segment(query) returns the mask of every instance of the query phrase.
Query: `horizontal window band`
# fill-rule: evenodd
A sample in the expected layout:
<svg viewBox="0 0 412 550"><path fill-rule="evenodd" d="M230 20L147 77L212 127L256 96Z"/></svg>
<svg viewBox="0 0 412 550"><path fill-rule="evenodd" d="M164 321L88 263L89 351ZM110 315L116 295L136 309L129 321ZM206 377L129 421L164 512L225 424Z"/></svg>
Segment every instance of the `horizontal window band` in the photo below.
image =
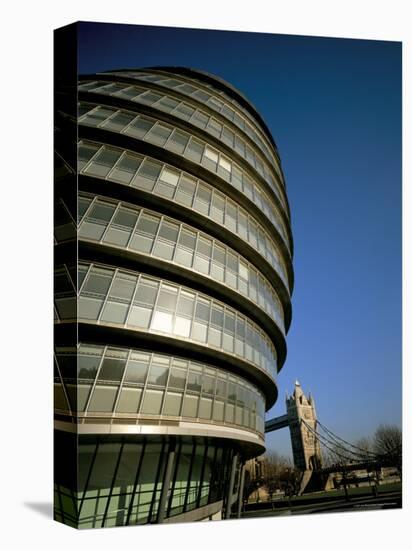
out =
<svg viewBox="0 0 412 550"><path fill-rule="evenodd" d="M219 93L214 90L220 90L224 92L227 97L226 102L230 102L233 109L239 111L239 107L242 115L246 115L249 120L262 131L277 157L279 156L276 143L268 127L256 108L248 99L245 95L229 83L217 78L213 75L209 75L183 67L171 70L171 67L156 67L154 73L149 69L143 69L143 73L149 73L162 76L166 79L171 78L175 78L182 79L182 84L186 83L191 84L209 94L219 97ZM79 81L100 79L110 81L114 79L130 84L138 85L139 82L144 82L144 80L137 80L127 73L133 72L133 69L119 70L104 73L99 73L79 76ZM169 88L158 85L155 81L150 81L150 85L156 86L156 90L164 90ZM181 92L182 97L191 97ZM246 109L246 114L241 110ZM237 102L239 105L234 104L233 101ZM213 89L208 88L211 85Z"/></svg>
<svg viewBox="0 0 412 550"><path fill-rule="evenodd" d="M278 373L286 360L286 341L280 329L265 311L240 294L221 284L203 276L199 273L185 269L179 265L141 254L132 251L124 250L96 243L79 240L79 259L97 262L102 262L115 268L117 267L133 270L143 267L145 273L159 277L166 277L175 282L212 296L216 298L250 318L269 335L276 349L278 362Z"/></svg>
<svg viewBox="0 0 412 550"><path fill-rule="evenodd" d="M291 302L289 292L281 278L272 265L253 247L239 236L207 217L202 215L191 208L187 208L177 203L149 192L127 186L108 180L103 183L101 179L91 176L79 175L79 189L98 195L126 201L137 206L152 208L160 214L173 216L180 221L191 225L201 231L205 231L212 237L220 240L243 256L270 281L273 281L272 285L281 301L284 312L286 333L290 325L292 314Z"/></svg>
<svg viewBox="0 0 412 550"><path fill-rule="evenodd" d="M292 278L292 259L293 251L289 250L285 242L276 228L263 211L258 208L247 196L237 190L234 186L227 182L217 174L212 173L201 165L193 162L186 158L161 147L155 145L123 134L117 133L101 128L95 128L87 126L79 126L79 138L88 139L116 147L120 147L137 153L143 155L148 155L162 162L165 162L178 169L183 170L195 177L199 178L229 197L246 210L262 225L272 238L278 247L285 261L289 280Z"/></svg>
<svg viewBox="0 0 412 550"><path fill-rule="evenodd" d="M240 165L242 169L253 174L253 176L274 202L287 227L290 223L290 210L285 188L283 184L276 175L277 188L285 202L285 207L282 203L275 192L253 165L249 163L246 159L235 150L231 148L225 143L199 127L178 117L145 104L136 102L132 102L121 98L89 92L83 92L79 91L79 100L95 105L93 106L113 107L130 111L167 123L179 129L183 130L207 143L220 151ZM292 236L289 230L288 235L292 247Z"/></svg>
<svg viewBox="0 0 412 550"><path fill-rule="evenodd" d="M79 90L79 100L91 103L124 109L155 118L178 127L206 141L234 159L238 163L246 170L251 170L255 176L269 193L279 200L274 191L259 172L256 167L237 151L222 140L206 130L198 126L191 121L187 121L176 115L141 102L128 100L124 98L91 91L86 92ZM273 164L251 138L243 131L224 117L206 105L200 102L193 101L196 105L193 106L194 109L198 108L203 111L207 111L207 115L213 118L218 118L222 124L226 126L231 124L231 128L234 133L242 133L242 139L247 141L247 145L252 148L254 153L264 157L267 170L271 170L277 188L285 204L279 202L279 206L282 210L286 210L286 219L290 220L290 210L284 183L280 179L276 171L272 166ZM192 102L192 97L182 95L180 101L186 102ZM169 91L163 88L161 93L169 95ZM148 87L148 91L155 88Z"/></svg>
<svg viewBox="0 0 412 550"><path fill-rule="evenodd" d="M234 426L220 426L216 424L211 424L191 422L180 422L178 426L149 424L145 425L127 425L93 422L94 418L87 423L71 423L60 418L55 420L55 429L75 433L81 436L100 434L111 438L121 435L128 435L132 437L149 437L175 436L179 437L184 436L191 436L194 438L223 438L229 441L234 441L239 448L245 452L254 456L258 453L265 452L264 441L257 433Z"/></svg>
<svg viewBox="0 0 412 550"><path fill-rule="evenodd" d="M276 382L261 368L233 355L187 340L180 339L155 333L135 330L122 326L112 326L83 321L58 322L55 326L55 337L58 342L64 344L67 338L71 343L73 331L78 330L78 340L99 344L104 344L108 342L112 345L129 347L133 348L138 347L147 351L160 350L165 353L174 354L201 362L205 362L216 367L241 376L255 385L264 393L266 401L266 410L270 409L276 401L278 393Z"/></svg>

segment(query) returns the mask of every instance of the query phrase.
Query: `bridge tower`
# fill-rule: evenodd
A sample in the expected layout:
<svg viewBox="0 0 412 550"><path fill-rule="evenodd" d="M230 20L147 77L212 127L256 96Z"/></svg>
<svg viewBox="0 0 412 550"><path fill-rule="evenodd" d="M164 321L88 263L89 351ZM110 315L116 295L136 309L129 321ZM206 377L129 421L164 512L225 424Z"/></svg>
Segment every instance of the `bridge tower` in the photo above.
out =
<svg viewBox="0 0 412 550"><path fill-rule="evenodd" d="M302 422L303 419L316 433L317 429L317 420L314 400L311 394L306 397L301 387L300 383L296 380L294 391L290 397L286 396L286 406L291 439L294 462L295 467L302 471L314 470L321 467L322 463L322 459L319 441Z"/></svg>

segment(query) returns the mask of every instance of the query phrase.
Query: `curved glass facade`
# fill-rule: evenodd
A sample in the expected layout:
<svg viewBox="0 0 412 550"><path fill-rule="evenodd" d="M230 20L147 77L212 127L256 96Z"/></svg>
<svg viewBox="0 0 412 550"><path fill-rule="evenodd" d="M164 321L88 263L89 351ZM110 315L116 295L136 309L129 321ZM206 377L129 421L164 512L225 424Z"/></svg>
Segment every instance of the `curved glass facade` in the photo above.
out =
<svg viewBox="0 0 412 550"><path fill-rule="evenodd" d="M284 222L278 208L259 182L249 173L213 146L191 134L186 132L185 136L187 143L184 149L180 154L189 160L200 165L233 185L246 195L249 188L255 202L279 233L288 246L290 245ZM168 123L158 121L152 117L138 115L134 112L86 103L79 105L79 124L124 134L133 138L144 140L159 147L166 148L169 140L174 141L173 133L180 130ZM279 192L275 186L273 190L280 199Z"/></svg>
<svg viewBox="0 0 412 550"><path fill-rule="evenodd" d="M79 238L93 241L146 255L181 266L219 282L247 297L265 311L275 320L280 329L284 332L284 316L280 301L268 280L258 272L256 268L235 251L216 239L211 238L205 233L171 218L159 215L153 211L146 209L140 209L129 204L80 194L78 204Z"/></svg>
<svg viewBox="0 0 412 550"><path fill-rule="evenodd" d="M221 123L218 119L222 120L222 116L216 117L210 116L206 111L197 108L196 104L180 101L172 97L139 87L118 83L97 82L92 88L88 83L79 87L79 91L85 91L121 98L151 106L161 111L171 114L205 130L236 152L243 158L264 178L269 180L278 196L282 195L282 203L286 204L282 191L271 173L276 173L273 169L273 165L269 165L266 160L261 157L258 152L254 150L256 142L259 138L257 132L252 129L250 138L253 145L249 145L239 132L234 132L230 126ZM277 172L279 175L279 169L276 163Z"/></svg>
<svg viewBox="0 0 412 550"><path fill-rule="evenodd" d="M266 125L241 93L218 78L188 69L161 68L144 70L119 71L82 77L74 98L62 89L56 116L55 299L55 425L57 442L55 510L57 520L79 527L97 527L229 517L233 502L238 498L245 461L264 452L264 414L277 398L276 377L286 358L286 337L291 315L290 295L293 287L293 245L288 202L278 152ZM78 470L68 468L70 455Z"/></svg>
<svg viewBox="0 0 412 550"><path fill-rule="evenodd" d="M56 408L62 411L79 413L82 418L102 417L123 418L150 418L154 416L181 418L187 422L201 422L225 425L237 425L257 432L263 437L265 404L263 395L255 386L238 376L212 366L178 357L135 349L79 344L78 349L56 348L56 374L55 378Z"/></svg>
<svg viewBox="0 0 412 550"><path fill-rule="evenodd" d="M78 157L79 174L127 185L177 203L215 222L238 236L249 244L267 260L281 278L289 290L287 270L279 248L265 229L250 213L230 198L206 182L172 166L148 156L141 155L116 147L106 146L83 139L79 144ZM260 204L260 200L251 187L247 186L245 192L249 199ZM82 207L79 203L79 211L82 212Z"/></svg>

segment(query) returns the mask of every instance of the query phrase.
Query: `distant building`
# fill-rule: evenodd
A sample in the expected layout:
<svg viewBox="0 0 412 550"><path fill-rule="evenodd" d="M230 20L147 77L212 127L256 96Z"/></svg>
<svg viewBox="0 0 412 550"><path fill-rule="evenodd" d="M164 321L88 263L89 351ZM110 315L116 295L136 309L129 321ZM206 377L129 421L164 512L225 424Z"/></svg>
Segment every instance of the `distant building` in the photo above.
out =
<svg viewBox="0 0 412 550"><path fill-rule="evenodd" d="M296 468L303 471L316 469L321 467L322 463L322 459L319 439L314 434L317 430L317 421L314 398L310 395L306 397L301 387L300 383L296 380L294 391L291 396L286 398L286 403L289 429L290 431L294 464ZM305 424L305 423L311 428L309 429Z"/></svg>
<svg viewBox="0 0 412 550"><path fill-rule="evenodd" d="M241 488L244 462L264 452L264 415L277 399L276 376L286 357L285 335L291 322L292 248L288 203L279 157L273 138L258 112L240 92L219 78L191 69L163 67L138 70L122 70L82 76L78 88L78 112L72 101L73 88L62 86L57 102L56 127L56 274L55 297L56 321L56 408L55 511L57 520L79 527L92 527L210 519L228 516Z"/></svg>

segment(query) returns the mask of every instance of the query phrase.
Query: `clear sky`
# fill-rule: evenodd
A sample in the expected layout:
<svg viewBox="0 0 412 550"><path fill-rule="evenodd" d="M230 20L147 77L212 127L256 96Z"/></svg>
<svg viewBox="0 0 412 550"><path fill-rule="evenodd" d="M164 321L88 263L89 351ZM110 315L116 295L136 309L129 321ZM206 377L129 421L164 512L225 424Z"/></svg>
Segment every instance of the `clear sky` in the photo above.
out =
<svg viewBox="0 0 412 550"><path fill-rule="evenodd" d="M214 73L234 85L251 100L265 120L277 144L282 162L291 210L295 252L294 259L295 283L292 324L287 337L288 356L278 379L279 399L266 418L285 414L285 391L291 392L296 379L315 396L318 416L322 423L346 439L353 440L372 433L380 423L401 424L401 128L402 51L399 42L321 38L267 34L84 23L79 30L79 73L121 68L160 65L188 66ZM283 454L291 453L288 429L267 435L267 447Z"/></svg>

